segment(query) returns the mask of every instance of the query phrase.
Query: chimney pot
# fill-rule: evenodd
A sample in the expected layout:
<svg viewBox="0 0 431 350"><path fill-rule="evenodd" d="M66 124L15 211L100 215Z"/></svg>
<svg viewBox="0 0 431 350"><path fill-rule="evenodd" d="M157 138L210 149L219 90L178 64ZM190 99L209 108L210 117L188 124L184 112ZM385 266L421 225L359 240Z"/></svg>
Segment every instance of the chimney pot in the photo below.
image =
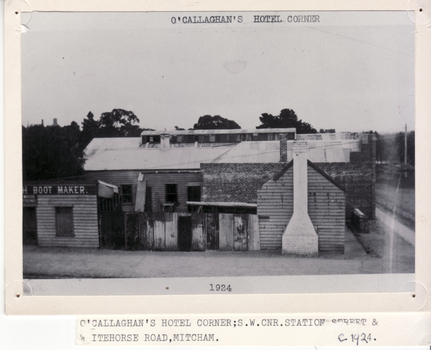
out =
<svg viewBox="0 0 431 350"><path fill-rule="evenodd" d="M163 150L169 150L170 146L170 135L166 133L160 135L160 149Z"/></svg>

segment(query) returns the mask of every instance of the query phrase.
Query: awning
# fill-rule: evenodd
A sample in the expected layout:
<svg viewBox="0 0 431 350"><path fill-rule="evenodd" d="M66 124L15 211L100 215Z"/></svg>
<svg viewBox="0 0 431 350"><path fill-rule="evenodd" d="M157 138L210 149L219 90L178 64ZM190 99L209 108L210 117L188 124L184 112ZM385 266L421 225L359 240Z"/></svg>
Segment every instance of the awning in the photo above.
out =
<svg viewBox="0 0 431 350"><path fill-rule="evenodd" d="M187 205L207 206L211 206L228 207L240 207L257 208L257 204L253 203L235 202L204 202L186 201Z"/></svg>
<svg viewBox="0 0 431 350"><path fill-rule="evenodd" d="M98 180L98 196L104 198L112 198L114 197L114 193L117 193L118 195L118 187L114 185Z"/></svg>

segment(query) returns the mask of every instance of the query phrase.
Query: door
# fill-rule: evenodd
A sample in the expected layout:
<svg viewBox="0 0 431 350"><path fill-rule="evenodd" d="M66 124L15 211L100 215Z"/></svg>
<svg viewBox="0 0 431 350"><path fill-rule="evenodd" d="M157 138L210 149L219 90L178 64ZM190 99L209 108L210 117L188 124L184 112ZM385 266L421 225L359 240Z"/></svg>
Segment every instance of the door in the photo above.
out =
<svg viewBox="0 0 431 350"><path fill-rule="evenodd" d="M178 217L178 249L181 251L191 251L192 243L192 218L189 216L182 216Z"/></svg>
<svg viewBox="0 0 431 350"><path fill-rule="evenodd" d="M246 251L248 248L248 215L243 214L245 215L234 215L234 229L233 227L234 235L234 250L237 251Z"/></svg>
<svg viewBox="0 0 431 350"><path fill-rule="evenodd" d="M24 207L23 210L23 244L26 245L38 245L37 234L36 210L36 207Z"/></svg>

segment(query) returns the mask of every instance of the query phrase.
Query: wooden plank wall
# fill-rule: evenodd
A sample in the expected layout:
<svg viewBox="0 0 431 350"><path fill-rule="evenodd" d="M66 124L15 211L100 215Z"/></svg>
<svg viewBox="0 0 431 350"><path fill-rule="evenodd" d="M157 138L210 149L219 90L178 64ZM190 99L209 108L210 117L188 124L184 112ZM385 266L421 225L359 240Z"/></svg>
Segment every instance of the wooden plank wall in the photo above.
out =
<svg viewBox="0 0 431 350"><path fill-rule="evenodd" d="M231 251L235 250L242 251L260 249L259 238L259 231L257 215L245 214L225 214L205 213L190 213L192 224L191 231L191 251L197 251L214 250ZM179 213L125 213L125 227L124 231L127 232L126 243L126 249L157 250L175 251L178 250L178 219ZM206 244L210 238L211 244ZM135 225L135 218L139 219Z"/></svg>
<svg viewBox="0 0 431 350"><path fill-rule="evenodd" d="M204 227L204 234L206 234L207 239L207 243L206 250L219 250L219 218L217 213L206 213L204 216L203 225L204 223L203 229Z"/></svg>
<svg viewBox="0 0 431 350"><path fill-rule="evenodd" d="M271 179L262 186L258 191L257 210L257 214L259 218L260 244L262 250L271 249L280 249L282 244L282 236L287 225L293 213L293 167L291 167L276 181Z"/></svg>
<svg viewBox="0 0 431 350"><path fill-rule="evenodd" d="M234 215L233 218L233 225L234 229L233 230L234 250L237 251L246 251L248 248L248 216L246 215Z"/></svg>
<svg viewBox="0 0 431 350"><path fill-rule="evenodd" d="M165 250L166 246L165 231L165 223L161 216L159 214L158 217L154 218L154 249L157 250Z"/></svg>
<svg viewBox="0 0 431 350"><path fill-rule="evenodd" d="M345 212L345 192L339 188L311 167L308 165L308 210L310 218L314 226L317 226L319 237L319 251L329 251L344 252ZM289 221L293 213L293 167L291 167L276 181L270 180L261 187L258 191L258 205L257 212L259 219L260 241L261 249L280 249L282 245L282 236Z"/></svg>
<svg viewBox="0 0 431 350"><path fill-rule="evenodd" d="M143 250L149 250L153 249L154 243L154 222L153 218L144 213L140 213L139 216L139 236L140 246L141 246Z"/></svg>
<svg viewBox="0 0 431 350"><path fill-rule="evenodd" d="M144 180L152 190L152 207L154 212L160 211L160 204L165 202L165 184L177 184L178 200L180 204L177 208L177 211L182 212L187 212L187 186L202 183L202 176L200 172L161 172L159 173L144 173ZM117 171L104 171L86 172L86 179L91 180L101 180L118 186L122 185L131 184L132 186L133 198L133 204L123 204L123 211L135 211L136 196L138 177L141 171L137 170L119 170Z"/></svg>
<svg viewBox="0 0 431 350"><path fill-rule="evenodd" d="M233 226L233 214L224 214L220 213L219 216L219 250L224 251L232 251L233 249L233 239L234 235Z"/></svg>
<svg viewBox="0 0 431 350"><path fill-rule="evenodd" d="M191 218L192 216L192 251L205 251L207 244L207 236L203 226L204 216L206 214L200 213L192 213Z"/></svg>
<svg viewBox="0 0 431 350"><path fill-rule="evenodd" d="M97 212L97 199L96 195L48 195L50 196L39 195L37 209L37 224L38 242L40 246L84 247L93 248L99 247L98 221ZM56 235L56 220L55 207L73 206L73 220L74 236L69 237Z"/></svg>
<svg viewBox="0 0 431 350"><path fill-rule="evenodd" d="M259 225L258 216L256 215L248 215L248 231L249 237L248 246L248 250L259 250L261 249L260 244L260 240Z"/></svg>
<svg viewBox="0 0 431 350"><path fill-rule="evenodd" d="M223 214L219 213L219 249L225 251L233 251L260 250L259 229L257 215L249 214Z"/></svg>
<svg viewBox="0 0 431 350"><path fill-rule="evenodd" d="M340 189L312 168L308 166L308 210L311 221L318 228L319 242L319 251L323 251L344 252L345 218L345 192Z"/></svg>
<svg viewBox="0 0 431 350"><path fill-rule="evenodd" d="M178 250L178 214L176 213L165 213L165 230L166 248L164 248L168 251L173 251Z"/></svg>

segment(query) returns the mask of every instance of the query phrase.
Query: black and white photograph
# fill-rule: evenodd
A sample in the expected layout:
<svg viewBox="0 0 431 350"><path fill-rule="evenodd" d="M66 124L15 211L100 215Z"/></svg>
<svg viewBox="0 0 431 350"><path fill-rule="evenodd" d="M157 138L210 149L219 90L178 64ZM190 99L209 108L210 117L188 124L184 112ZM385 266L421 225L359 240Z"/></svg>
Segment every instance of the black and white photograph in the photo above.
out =
<svg viewBox="0 0 431 350"><path fill-rule="evenodd" d="M198 12L33 12L21 13L22 211L23 280L34 295L139 294L164 294L168 279L180 294L350 292L398 291L415 273L415 25L407 11L264 11ZM119 281L121 287L106 288L105 281Z"/></svg>

